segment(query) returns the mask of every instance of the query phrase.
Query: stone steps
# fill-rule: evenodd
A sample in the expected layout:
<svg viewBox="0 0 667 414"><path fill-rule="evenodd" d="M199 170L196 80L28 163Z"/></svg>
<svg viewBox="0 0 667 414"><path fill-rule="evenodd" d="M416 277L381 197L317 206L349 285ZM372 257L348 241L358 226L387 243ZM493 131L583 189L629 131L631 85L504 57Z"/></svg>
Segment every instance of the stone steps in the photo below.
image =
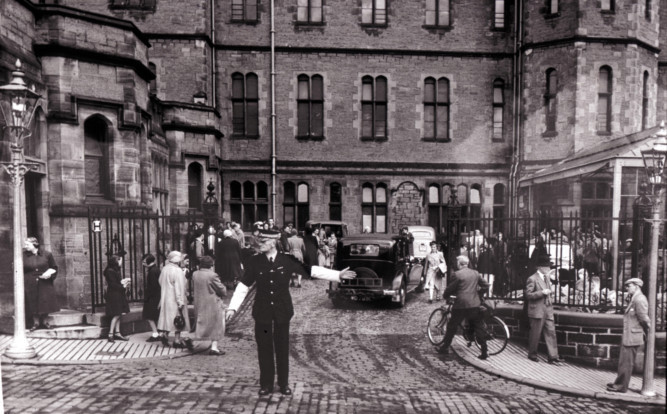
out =
<svg viewBox="0 0 667 414"><path fill-rule="evenodd" d="M52 327L51 329L38 329L34 331L26 333L29 338L58 339L72 339L79 340L100 338L103 333L103 328L95 324L90 324L86 313L84 312L66 309L61 309L60 311L49 314L46 320Z"/></svg>

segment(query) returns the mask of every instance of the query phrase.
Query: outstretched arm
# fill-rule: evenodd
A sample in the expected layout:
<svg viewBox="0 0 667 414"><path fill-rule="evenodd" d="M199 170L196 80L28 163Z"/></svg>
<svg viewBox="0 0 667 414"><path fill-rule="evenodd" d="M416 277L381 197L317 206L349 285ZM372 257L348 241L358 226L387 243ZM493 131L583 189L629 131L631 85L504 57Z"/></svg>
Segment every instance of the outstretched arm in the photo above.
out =
<svg viewBox="0 0 667 414"><path fill-rule="evenodd" d="M351 279L356 277L356 272L349 270L349 268L346 268L341 271L339 271L318 266L312 266L311 271L311 276L314 278L326 280L335 282L339 282L344 279Z"/></svg>

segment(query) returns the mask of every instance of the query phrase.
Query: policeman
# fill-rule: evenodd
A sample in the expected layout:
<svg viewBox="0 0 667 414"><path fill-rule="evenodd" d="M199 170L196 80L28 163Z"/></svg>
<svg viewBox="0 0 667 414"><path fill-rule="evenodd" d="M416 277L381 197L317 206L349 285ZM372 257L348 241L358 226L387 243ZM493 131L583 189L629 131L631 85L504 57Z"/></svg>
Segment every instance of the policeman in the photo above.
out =
<svg viewBox="0 0 667 414"><path fill-rule="evenodd" d="M250 286L256 283L256 293L252 313L255 323L255 338L257 343L260 372L260 386L259 395L264 396L273 392L275 372L277 367L278 386L282 395L291 395L292 391L288 386L289 364L289 327L294 311L289 285L293 274L304 274L304 270L300 263L292 257L278 252L276 246L281 233L263 228L257 228L258 253L247 263L244 274L234 293L227 311L226 320L230 320L243 302Z"/></svg>

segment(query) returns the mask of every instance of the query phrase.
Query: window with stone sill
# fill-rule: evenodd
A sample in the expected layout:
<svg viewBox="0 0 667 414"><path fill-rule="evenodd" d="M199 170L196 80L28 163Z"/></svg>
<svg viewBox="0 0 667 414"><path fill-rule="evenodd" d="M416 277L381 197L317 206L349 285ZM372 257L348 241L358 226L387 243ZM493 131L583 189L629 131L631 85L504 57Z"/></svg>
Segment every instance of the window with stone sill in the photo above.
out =
<svg viewBox="0 0 667 414"><path fill-rule="evenodd" d="M252 73L245 75L235 72L232 76L232 119L233 137L246 138L259 138L259 105L258 78L256 74Z"/></svg>
<svg viewBox="0 0 667 414"><path fill-rule="evenodd" d="M109 8L114 9L140 10L154 11L156 7L157 0L111 0Z"/></svg>
<svg viewBox="0 0 667 414"><path fill-rule="evenodd" d="M424 96L423 100L424 110L424 132L423 141L450 142L449 129L449 115L450 101L449 80L444 77L437 79L429 77L424 80Z"/></svg>
<svg viewBox="0 0 667 414"><path fill-rule="evenodd" d="M297 24L323 24L323 0L297 0Z"/></svg>
<svg viewBox="0 0 667 414"><path fill-rule="evenodd" d="M362 121L361 130L361 139L365 141L387 141L387 79L381 75L375 78L365 75L362 79L361 107L362 111L361 116Z"/></svg>
<svg viewBox="0 0 667 414"><path fill-rule="evenodd" d="M361 24L364 26L376 26L383 27L387 25L387 0L361 0Z"/></svg>
<svg viewBox="0 0 667 414"><path fill-rule="evenodd" d="M230 182L230 210L231 220L240 224L242 229L246 231L252 230L252 225L257 221L264 221L268 219L268 186L266 182L262 181L255 183L251 181L246 181L242 184L237 181Z"/></svg>
<svg viewBox="0 0 667 414"><path fill-rule="evenodd" d="M601 12L604 13L614 13L615 11L615 0L601 0L600 4Z"/></svg>
<svg viewBox="0 0 667 414"><path fill-rule="evenodd" d="M290 181L286 181L283 186L283 223L295 223L295 227L298 229L304 229L306 226L306 222L310 219L309 212L309 187L307 183L303 182L296 184Z"/></svg>
<svg viewBox="0 0 667 414"><path fill-rule="evenodd" d="M425 9L425 27L430 28L448 28L450 25L450 0L426 0Z"/></svg>
<svg viewBox="0 0 667 414"><path fill-rule="evenodd" d="M362 229L368 228L373 233L387 233L387 213L388 209L387 186L383 183L371 184L373 183L364 183L362 186Z"/></svg>
<svg viewBox="0 0 667 414"><path fill-rule="evenodd" d="M552 18L559 17L560 15L559 4L559 0L546 0L544 11L545 11L545 18Z"/></svg>
<svg viewBox="0 0 667 414"><path fill-rule="evenodd" d="M507 30L506 13L506 0L494 0L494 10L493 29L498 30Z"/></svg>
<svg viewBox="0 0 667 414"><path fill-rule="evenodd" d="M259 0L232 0L231 9L231 15L232 13L231 21L237 23L258 23L258 6Z"/></svg>
<svg viewBox="0 0 667 414"><path fill-rule="evenodd" d="M504 93L504 81L501 79L496 79L493 83L493 117L492 122L493 126L492 141L502 141L504 136L504 110L505 106Z"/></svg>
<svg viewBox="0 0 667 414"><path fill-rule="evenodd" d="M599 135L604 135L611 134L612 106L613 79L612 70L609 66L604 66L599 69L598 86L598 104L596 120L596 129Z"/></svg>
<svg viewBox="0 0 667 414"><path fill-rule="evenodd" d="M324 105L323 78L319 75L310 76L303 74L298 76L297 107L297 139L303 139L320 140L324 139Z"/></svg>

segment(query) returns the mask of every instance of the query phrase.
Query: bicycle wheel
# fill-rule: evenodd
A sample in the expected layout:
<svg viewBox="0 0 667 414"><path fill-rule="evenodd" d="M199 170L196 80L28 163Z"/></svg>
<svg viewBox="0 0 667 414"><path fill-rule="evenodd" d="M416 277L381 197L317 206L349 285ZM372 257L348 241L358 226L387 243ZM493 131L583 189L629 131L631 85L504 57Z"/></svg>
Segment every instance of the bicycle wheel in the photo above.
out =
<svg viewBox="0 0 667 414"><path fill-rule="evenodd" d="M509 329L499 317L495 316L494 317L487 319L485 325L485 329L487 336L488 355L497 355L505 349L509 339ZM479 349L480 346L477 339L477 338L475 338L475 342Z"/></svg>
<svg viewBox="0 0 667 414"><path fill-rule="evenodd" d="M441 345L444 341L445 332L447 323L451 316L449 312L442 308L436 308L431 314L428 321L427 330L428 337L430 341L433 345Z"/></svg>

